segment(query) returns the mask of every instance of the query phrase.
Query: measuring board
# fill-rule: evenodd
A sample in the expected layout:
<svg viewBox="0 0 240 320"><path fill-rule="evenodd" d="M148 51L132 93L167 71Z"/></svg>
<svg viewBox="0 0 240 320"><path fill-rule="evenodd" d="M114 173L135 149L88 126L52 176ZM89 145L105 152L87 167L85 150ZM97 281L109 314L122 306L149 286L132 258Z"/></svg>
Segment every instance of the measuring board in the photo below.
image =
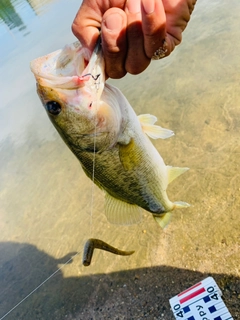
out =
<svg viewBox="0 0 240 320"><path fill-rule="evenodd" d="M212 277L209 277L196 284L172 298L169 301L176 320L233 320L233 319L221 297L222 293L215 281Z"/></svg>

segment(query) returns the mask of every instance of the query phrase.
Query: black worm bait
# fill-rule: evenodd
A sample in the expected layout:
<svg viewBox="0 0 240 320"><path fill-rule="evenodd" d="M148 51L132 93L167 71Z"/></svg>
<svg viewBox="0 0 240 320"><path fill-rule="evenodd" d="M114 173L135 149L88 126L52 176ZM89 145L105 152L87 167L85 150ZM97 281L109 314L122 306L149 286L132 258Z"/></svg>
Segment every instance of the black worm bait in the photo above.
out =
<svg viewBox="0 0 240 320"><path fill-rule="evenodd" d="M110 252L114 254L125 256L133 254L136 251L123 251L113 247L114 246L111 246L102 240L96 239L91 238L90 240L89 238L85 244L84 249L83 258L82 262L84 266L89 266L91 263L92 258L94 250L95 249L99 249L104 250Z"/></svg>

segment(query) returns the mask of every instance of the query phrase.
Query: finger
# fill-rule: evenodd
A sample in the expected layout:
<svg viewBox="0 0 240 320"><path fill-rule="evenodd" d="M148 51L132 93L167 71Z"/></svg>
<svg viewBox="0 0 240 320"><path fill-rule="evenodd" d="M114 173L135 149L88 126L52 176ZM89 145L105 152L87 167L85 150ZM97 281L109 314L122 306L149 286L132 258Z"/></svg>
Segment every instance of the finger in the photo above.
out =
<svg viewBox="0 0 240 320"><path fill-rule="evenodd" d="M101 32L102 44L103 52L106 66L105 69L108 76L115 79L123 77L126 73L125 66L125 62L127 50L127 40L126 36L127 18L125 13L123 10L116 8L111 8L104 13Z"/></svg>
<svg viewBox="0 0 240 320"><path fill-rule="evenodd" d="M144 39L142 31L141 10L141 5L140 0L127 0L125 11L127 15L127 31L128 47L128 51L125 64L125 68L128 72L132 74L136 74L140 73L145 70L150 63L151 59L146 56L144 48Z"/></svg>
<svg viewBox="0 0 240 320"><path fill-rule="evenodd" d="M191 15L193 11L196 4L197 0L188 0L189 11Z"/></svg>
<svg viewBox="0 0 240 320"><path fill-rule="evenodd" d="M144 40L144 47L147 58L152 58L155 51L163 46L166 35L166 18L165 11L163 6L162 1L156 0L142 0L141 5L142 3L141 11L142 9L142 28Z"/></svg>
<svg viewBox="0 0 240 320"><path fill-rule="evenodd" d="M168 51L167 54L170 54L174 50L175 46L179 45L182 40L182 33L185 29L190 19L190 16L194 8L196 0L162 0L165 9L166 15L166 26L167 36L166 38Z"/></svg>
<svg viewBox="0 0 240 320"><path fill-rule="evenodd" d="M72 27L72 31L73 33L78 39L84 47L86 47L92 51L93 51L100 33L100 31L102 16L101 11L96 8L92 8L88 1L84 1L86 2L83 2L73 22Z"/></svg>

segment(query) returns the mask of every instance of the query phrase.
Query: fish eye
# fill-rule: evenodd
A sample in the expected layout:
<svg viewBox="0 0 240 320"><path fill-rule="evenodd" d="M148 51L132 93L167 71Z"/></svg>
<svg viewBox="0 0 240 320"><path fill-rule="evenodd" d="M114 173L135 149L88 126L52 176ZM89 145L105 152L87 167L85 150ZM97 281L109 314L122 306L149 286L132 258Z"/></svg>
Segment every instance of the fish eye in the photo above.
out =
<svg viewBox="0 0 240 320"><path fill-rule="evenodd" d="M48 101L46 104L46 108L49 113L53 115L57 115L60 114L61 110L61 106L58 102L54 101Z"/></svg>

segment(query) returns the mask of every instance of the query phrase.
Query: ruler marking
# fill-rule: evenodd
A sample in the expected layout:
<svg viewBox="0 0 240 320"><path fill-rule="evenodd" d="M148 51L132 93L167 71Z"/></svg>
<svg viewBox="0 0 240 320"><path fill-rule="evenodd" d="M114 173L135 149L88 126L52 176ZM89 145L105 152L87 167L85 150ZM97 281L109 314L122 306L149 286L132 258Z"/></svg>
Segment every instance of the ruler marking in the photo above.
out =
<svg viewBox="0 0 240 320"><path fill-rule="evenodd" d="M189 320L193 320L200 319L204 313L213 320L234 320L221 297L222 293L215 281L212 277L209 277L185 290L177 295L170 299L170 304L173 312L176 319ZM189 316L187 315L189 312Z"/></svg>
<svg viewBox="0 0 240 320"><path fill-rule="evenodd" d="M206 291L205 288L200 288L202 289L199 289L196 291L190 294L184 298L183 297L180 301L180 304L182 304L187 301L193 298Z"/></svg>
<svg viewBox="0 0 240 320"><path fill-rule="evenodd" d="M194 285L191 287L178 294L178 297L185 294L186 293L197 287L203 283L201 282L197 283L196 285Z"/></svg>

